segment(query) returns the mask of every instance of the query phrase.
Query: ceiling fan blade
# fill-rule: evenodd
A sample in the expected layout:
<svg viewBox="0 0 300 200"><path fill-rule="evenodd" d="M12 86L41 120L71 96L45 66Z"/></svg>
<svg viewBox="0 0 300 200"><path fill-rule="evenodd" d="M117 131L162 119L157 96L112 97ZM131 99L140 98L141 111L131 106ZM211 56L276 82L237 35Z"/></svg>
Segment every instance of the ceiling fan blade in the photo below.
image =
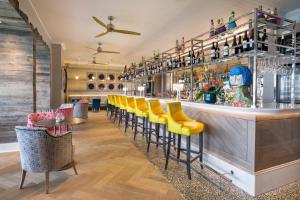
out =
<svg viewBox="0 0 300 200"><path fill-rule="evenodd" d="M107 28L107 25L97 18L98 17L93 16L92 17L97 23L106 28Z"/></svg>
<svg viewBox="0 0 300 200"><path fill-rule="evenodd" d="M105 35L109 32L108 31L101 33L95 36L97 38Z"/></svg>
<svg viewBox="0 0 300 200"><path fill-rule="evenodd" d="M101 51L101 53L109 53L120 54L120 52L110 51Z"/></svg>
<svg viewBox="0 0 300 200"><path fill-rule="evenodd" d="M101 52L97 52L92 55L96 55L100 53Z"/></svg>
<svg viewBox="0 0 300 200"><path fill-rule="evenodd" d="M97 49L94 49L89 47L85 47L85 48L95 51L97 51Z"/></svg>
<svg viewBox="0 0 300 200"><path fill-rule="evenodd" d="M135 35L141 35L141 33L131 31L116 29L111 30L114 32L126 34Z"/></svg>

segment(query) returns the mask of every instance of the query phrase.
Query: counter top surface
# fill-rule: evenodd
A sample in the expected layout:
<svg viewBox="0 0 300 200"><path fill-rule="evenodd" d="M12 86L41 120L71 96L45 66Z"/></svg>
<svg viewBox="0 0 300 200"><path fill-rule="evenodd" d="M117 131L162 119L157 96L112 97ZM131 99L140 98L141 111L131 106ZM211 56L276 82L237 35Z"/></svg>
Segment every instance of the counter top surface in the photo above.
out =
<svg viewBox="0 0 300 200"><path fill-rule="evenodd" d="M265 114L286 113L299 113L300 115L300 104L295 104L294 106L290 104L282 103L267 102L259 104L260 105L256 108L246 107L234 107L229 105L213 104L207 104L203 102L191 102L184 100L180 100L184 106L188 106L206 109L215 110L219 110L233 112L259 114ZM162 101L167 102L176 101L176 99L158 98L148 98L151 99L159 99Z"/></svg>

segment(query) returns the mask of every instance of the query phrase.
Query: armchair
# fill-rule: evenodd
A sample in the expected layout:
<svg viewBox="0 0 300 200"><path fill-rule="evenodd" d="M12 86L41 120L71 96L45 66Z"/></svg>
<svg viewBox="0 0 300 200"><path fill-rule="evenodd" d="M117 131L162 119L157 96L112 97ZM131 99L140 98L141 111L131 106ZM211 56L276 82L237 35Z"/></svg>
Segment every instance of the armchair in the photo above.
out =
<svg viewBox="0 0 300 200"><path fill-rule="evenodd" d="M45 192L47 195L49 188L49 173L52 171L58 171L66 169L73 167L76 175L78 175L73 158L73 153L72 136L71 131L61 136L55 137L48 133L47 129L43 128L31 128L27 127L17 126L15 129L19 145L22 169L22 177L20 187L22 189L27 172L39 173L44 172L45 174Z"/></svg>

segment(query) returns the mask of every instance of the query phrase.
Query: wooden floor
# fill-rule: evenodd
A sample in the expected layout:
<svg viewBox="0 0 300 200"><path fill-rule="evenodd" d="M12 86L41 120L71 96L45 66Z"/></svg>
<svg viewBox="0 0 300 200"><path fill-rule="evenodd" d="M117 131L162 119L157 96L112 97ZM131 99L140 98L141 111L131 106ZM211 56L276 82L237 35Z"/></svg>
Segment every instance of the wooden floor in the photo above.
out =
<svg viewBox="0 0 300 200"><path fill-rule="evenodd" d="M147 159L142 152L137 149L123 134L119 129L115 127L111 121L107 120L104 111L100 113L89 113L89 119L87 123L74 128L73 137L73 142L75 146L75 159L77 163L78 176L75 175L72 169L60 172L54 172L50 173L50 194L44 194L44 174L28 174L25 181L24 189L20 190L18 188L21 173L19 153L17 152L0 154L0 200L15 199L62 199L66 200L73 199L82 199L86 200L93 199L141 199L145 200L149 199L170 199L174 200L182 198L178 192L166 180L163 176Z"/></svg>

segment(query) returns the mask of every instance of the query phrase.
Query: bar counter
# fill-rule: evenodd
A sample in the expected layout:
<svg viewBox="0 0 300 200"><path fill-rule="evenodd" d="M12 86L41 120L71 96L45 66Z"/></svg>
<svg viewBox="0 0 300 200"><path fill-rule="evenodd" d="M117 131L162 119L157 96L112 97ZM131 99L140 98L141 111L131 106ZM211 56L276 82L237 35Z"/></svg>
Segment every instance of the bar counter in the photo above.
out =
<svg viewBox="0 0 300 200"><path fill-rule="evenodd" d="M295 170L300 171L300 105L296 105L268 103L263 104L258 108L242 108L220 105L214 105L210 104L181 101L184 112L190 117L201 122L205 123L206 127L204 135L204 162L208 165L221 173L227 174L226 176L236 185L252 195L257 195L297 180L300 179L300 173L295 173ZM175 100L169 99L160 99L162 106L165 107L166 103ZM197 144L197 138L192 138L193 143Z"/></svg>

